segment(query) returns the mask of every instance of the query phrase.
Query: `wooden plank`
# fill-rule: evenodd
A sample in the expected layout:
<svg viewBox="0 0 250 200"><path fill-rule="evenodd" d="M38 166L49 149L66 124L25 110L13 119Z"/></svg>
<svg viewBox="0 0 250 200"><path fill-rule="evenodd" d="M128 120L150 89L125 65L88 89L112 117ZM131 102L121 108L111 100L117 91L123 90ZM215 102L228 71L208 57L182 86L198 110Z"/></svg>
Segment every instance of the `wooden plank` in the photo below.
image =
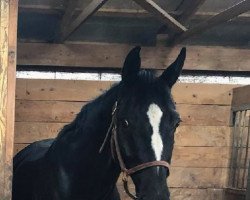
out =
<svg viewBox="0 0 250 200"><path fill-rule="evenodd" d="M188 0L190 1L182 1L181 4L175 9L181 13L178 17L177 15L177 20L182 23L184 23L188 21L196 12L200 7L206 0L190 0L192 1Z"/></svg>
<svg viewBox="0 0 250 200"><path fill-rule="evenodd" d="M5 149L7 133L7 115L6 117L7 109L7 84L8 62L8 39L9 31L8 33L9 17L9 2L7 1L0 1L0 47L1 45L0 54L0 64L1 68L0 75L0 170L0 197L6 198L8 194L5 193L6 191L7 186L5 182L6 162L5 164L6 154L6 149Z"/></svg>
<svg viewBox="0 0 250 200"><path fill-rule="evenodd" d="M234 126L233 130L233 134L232 143L233 143L232 148L233 146L232 152L230 168L229 179L229 187L234 187L235 181L236 168L237 164L236 162L237 160L237 150L238 138L238 134L240 118L240 112L237 112L235 118Z"/></svg>
<svg viewBox="0 0 250 200"><path fill-rule="evenodd" d="M164 23L166 24L172 29L176 32L178 33L182 33L186 31L187 31L186 27L185 27L180 23L176 20L169 14L163 9L153 1L151 0L134 0L134 1L146 10L154 15L158 18Z"/></svg>
<svg viewBox="0 0 250 200"><path fill-rule="evenodd" d="M231 129L230 127L222 126L181 126L176 130L175 137L175 147L178 146L190 146L217 147L228 147L232 145L231 142Z"/></svg>
<svg viewBox="0 0 250 200"><path fill-rule="evenodd" d="M197 147L201 146L206 147L231 147L231 127L221 126L181 126L176 130L175 139L175 146L184 147ZM56 136L58 132L66 123L62 123L26 122L15 122L15 143L32 143L32 142L48 138L52 138Z"/></svg>
<svg viewBox="0 0 250 200"><path fill-rule="evenodd" d="M225 147L180 147L176 146L175 148L174 146L173 156L171 164L171 166L176 167L198 167L202 168L209 167L225 167L225 168L229 167L229 162L231 154L230 149L231 148Z"/></svg>
<svg viewBox="0 0 250 200"><path fill-rule="evenodd" d="M217 192L216 194L214 190L212 193L209 189L195 189L177 188L169 188L170 192L170 196L171 200L184 200L182 199L189 200L216 200L223 200L223 198L220 198L221 196L220 192L221 194L223 191L223 189L213 189ZM130 199L126 194L122 186L119 186L118 189L122 200L130 200ZM217 198L214 198L215 197Z"/></svg>
<svg viewBox="0 0 250 200"><path fill-rule="evenodd" d="M1 68L0 73L0 199L11 199L12 178L12 161L13 153L14 131L14 111L15 101L14 97L15 89L15 72L16 50L17 8L17 1L13 0L7 1L0 1L0 63Z"/></svg>
<svg viewBox="0 0 250 200"><path fill-rule="evenodd" d="M27 101L17 100L16 103L16 121L33 122L57 122L64 123L71 122L75 117L78 112L79 114L81 107L85 104L82 102L71 102L49 101Z"/></svg>
<svg viewBox="0 0 250 200"><path fill-rule="evenodd" d="M204 167L206 168L184 167L177 167L173 166L172 168L171 166L171 172L169 180L169 186L178 188L182 187L193 188L206 188L210 187L214 188L222 188L226 186L228 168L219 168L215 167L211 168ZM15 151L16 153L26 146L28 145L26 144L15 144ZM133 186L130 182L130 186L134 187Z"/></svg>
<svg viewBox="0 0 250 200"><path fill-rule="evenodd" d="M17 65L34 66L61 66L82 67L111 68L122 68L125 57L132 47L133 46L117 44L93 44L88 43L80 44L54 44L32 43L19 43L18 46ZM187 56L184 69L189 70L205 70L228 71L250 71L249 67L250 63L249 55L250 49L240 49L228 47L215 47L187 46ZM176 59L181 47L178 46L174 48L160 47L143 47L141 52L142 62L142 68L164 69Z"/></svg>
<svg viewBox="0 0 250 200"><path fill-rule="evenodd" d="M61 39L61 38L65 32L68 26L69 26L76 9L78 4L78 0L74 0L72 1L68 1L66 2L67 6L66 5L65 11L63 17L61 21L60 28L60 33L58 38L57 38L59 42Z"/></svg>
<svg viewBox="0 0 250 200"><path fill-rule="evenodd" d="M78 112L79 114L81 107L85 104L82 102L73 102L51 101L38 101L20 100L16 100L16 121L31 122L59 122L64 123L71 122L75 117ZM183 121L182 124L187 125L193 125L216 126L224 126L229 125L230 111L230 106L205 105L192 105L180 104L176 106L178 111L179 111Z"/></svg>
<svg viewBox="0 0 250 200"><path fill-rule="evenodd" d="M225 195L224 195L226 200L248 200L248 198L245 198L246 196L245 192L246 194L246 191L245 190L235 189L237 188L232 189L230 188L226 188L225 191Z"/></svg>
<svg viewBox="0 0 250 200"><path fill-rule="evenodd" d="M107 7L106 4L95 13L95 16L104 17L127 17L146 18L152 18L153 16L142 8L121 8ZM22 4L22 0L19 5L19 11L21 12L25 12L27 13L32 12L44 14L51 14L49 15L58 14L56 15L61 14L64 10L64 8L59 6L51 5L28 5ZM195 13L195 15L191 18L197 21L199 21L207 19L213 16L218 14L218 10L213 10L209 11L205 10L207 11L199 11ZM250 15L248 13L244 13L239 16L236 20L243 21L249 21L249 19ZM168 13L175 18L178 18L182 13L178 11L170 10L169 9ZM77 15L79 15L82 10L81 8L76 8L75 13Z"/></svg>
<svg viewBox="0 0 250 200"><path fill-rule="evenodd" d="M192 105L180 104L178 105L177 106L177 111L179 111L181 116L182 122L183 120L182 124L189 125L193 125L222 126L226 126L230 124L230 107L228 106L207 105Z"/></svg>
<svg viewBox="0 0 250 200"><path fill-rule="evenodd" d="M170 190L170 196L171 200L223 200L223 189L212 188L204 189L199 189L181 188L169 188ZM131 200L131 198L127 196L127 195L124 190L123 186L119 185L118 184L118 189L122 200Z"/></svg>
<svg viewBox="0 0 250 200"><path fill-rule="evenodd" d="M12 191L12 173L14 145L14 133L15 111L15 99L16 77L16 66L17 44L17 31L18 9L18 0L9 0L9 23L8 48L8 61L7 84L7 111L6 116L7 120L6 129L6 144L5 149L6 155L5 162L6 166L5 177L5 186L6 184L5 193L6 199L11 199Z"/></svg>
<svg viewBox="0 0 250 200"><path fill-rule="evenodd" d="M55 80L23 79L17 79L16 99L37 100L48 100L71 101L89 101L95 98L111 87L116 82L106 81L87 81L81 80L77 81L71 80ZM204 104L231 105L232 97L232 89L238 86L236 85L214 84L178 83L172 89L174 99L176 103L195 104Z"/></svg>
<svg viewBox="0 0 250 200"><path fill-rule="evenodd" d="M250 170L248 170L248 174L247 183L247 187L246 196L246 200L250 199ZM249 161L249 167L250 165L250 159Z"/></svg>
<svg viewBox="0 0 250 200"><path fill-rule="evenodd" d="M171 166L171 171L169 181L169 186L178 188L182 187L193 188L222 188L226 186L228 170L228 168L219 168L215 167L211 168L204 167L206 168L184 167L177 167L173 166L172 168ZM19 152L22 149L28 145L29 144L15 144L15 153ZM133 186L130 182L130 187L133 188Z"/></svg>
<svg viewBox="0 0 250 200"><path fill-rule="evenodd" d="M193 104L201 104L208 105L212 104L217 105L231 105L232 97L232 89L236 87L237 87L237 85L215 84L207 84L187 83L178 83L173 87L172 92L173 96L176 103Z"/></svg>
<svg viewBox="0 0 250 200"><path fill-rule="evenodd" d="M168 185L169 187L180 188L194 188L198 189L206 188L204 189L211 188L222 188L226 187L228 168L193 168L177 167L173 167L170 172L170 176L168 179ZM129 185L130 188L134 188L134 186L130 180ZM118 185L121 185L121 176L118 181Z"/></svg>
<svg viewBox="0 0 250 200"><path fill-rule="evenodd" d="M175 43L180 42L190 37L203 32L211 28L234 18L241 14L246 12L250 10L250 1L248 0L244 0L216 15L205 21L200 23L194 27L185 32L176 38Z"/></svg>
<svg viewBox="0 0 250 200"><path fill-rule="evenodd" d="M244 107L245 105L245 107L249 105L250 108L250 85L246 85L248 86L245 86L233 89L233 93L232 106L236 111L238 109L236 108Z"/></svg>
<svg viewBox="0 0 250 200"><path fill-rule="evenodd" d="M226 186L226 184L228 169L226 168L188 168L176 167L171 169L171 173L169 179L169 186L172 187L178 187L199 188L208 188L206 187L222 188Z"/></svg>
<svg viewBox="0 0 250 200"><path fill-rule="evenodd" d="M175 19L177 19L180 23L185 24L189 21L189 17L190 19L196 12L199 8L205 1L206 0L193 0L189 1L182 1L176 9L176 11L180 13L179 15L176 15ZM176 37L176 33L168 31L168 27L161 27L160 30L161 30L160 32L161 34L162 30L166 29L168 33L166 34L158 35L157 40L158 38L158 44L162 43L164 46L170 42ZM161 42L161 38L163 39Z"/></svg>
<svg viewBox="0 0 250 200"><path fill-rule="evenodd" d="M223 198L224 190L222 189L213 188L203 189L198 189L180 188L170 188L171 199L174 200L213 200L223 200Z"/></svg>
<svg viewBox="0 0 250 200"><path fill-rule="evenodd" d="M15 143L26 143L26 144L45 139L52 138L56 137L59 132L67 123L46 123L26 122L16 122L15 125Z"/></svg>
<svg viewBox="0 0 250 200"><path fill-rule="evenodd" d="M63 41L67 39L76 29L90 17L101 7L105 4L107 0L92 0L90 4L85 8L82 11L77 18L73 21L67 26L65 28L62 33L62 37L61 40Z"/></svg>
<svg viewBox="0 0 250 200"><path fill-rule="evenodd" d="M71 101L88 101L92 100L103 93L105 90L109 89L114 82L106 81L91 81L57 80L47 80L17 79L18 84L16 89L17 91L16 99L39 100L48 100Z"/></svg>
<svg viewBox="0 0 250 200"><path fill-rule="evenodd" d="M230 155L230 148L226 147L175 147L174 149L172 161L171 163L171 167L186 167L193 168L191 167L204 168L209 167L213 168L222 167L228 167L229 163ZM29 144L21 143L22 144L16 143L15 146L15 151L16 153L28 145Z"/></svg>

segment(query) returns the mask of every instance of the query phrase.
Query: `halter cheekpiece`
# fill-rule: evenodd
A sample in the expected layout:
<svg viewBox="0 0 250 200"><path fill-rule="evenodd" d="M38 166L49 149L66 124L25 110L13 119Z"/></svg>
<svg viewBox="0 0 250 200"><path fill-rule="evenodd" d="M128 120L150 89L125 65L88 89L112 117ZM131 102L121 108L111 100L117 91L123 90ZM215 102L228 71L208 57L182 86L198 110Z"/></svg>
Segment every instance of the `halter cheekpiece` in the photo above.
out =
<svg viewBox="0 0 250 200"><path fill-rule="evenodd" d="M112 120L104 140L100 148L99 152L100 154L103 150L106 144L111 132L111 138L110 140L112 157L115 159L115 155L117 157L122 173L122 178L123 184L125 191L130 198L134 199L138 199L135 195L130 192L128 186L128 177L137 172L151 167L160 166L164 167L168 169L170 168L170 164L167 162L162 160L160 161L155 161L143 163L134 167L127 169L121 154L120 147L118 142L117 133L117 128L116 124L117 120L116 116L117 106L117 101L116 101L113 107L112 112Z"/></svg>

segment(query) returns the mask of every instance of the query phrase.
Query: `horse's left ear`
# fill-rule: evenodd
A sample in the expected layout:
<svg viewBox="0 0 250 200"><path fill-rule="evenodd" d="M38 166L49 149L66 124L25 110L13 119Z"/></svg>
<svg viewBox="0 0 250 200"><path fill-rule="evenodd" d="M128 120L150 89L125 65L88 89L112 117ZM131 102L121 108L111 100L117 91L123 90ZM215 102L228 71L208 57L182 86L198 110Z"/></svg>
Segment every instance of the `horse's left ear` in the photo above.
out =
<svg viewBox="0 0 250 200"><path fill-rule="evenodd" d="M160 78L164 80L170 88L174 85L181 73L184 63L186 56L186 48L184 47L179 54L176 60L164 71L160 77Z"/></svg>
<svg viewBox="0 0 250 200"><path fill-rule="evenodd" d="M122 80L126 82L129 82L130 80L134 80L137 76L139 72L141 66L141 62L140 53L141 47L137 46L138 47L133 48L128 54L125 60L124 65L122 71Z"/></svg>

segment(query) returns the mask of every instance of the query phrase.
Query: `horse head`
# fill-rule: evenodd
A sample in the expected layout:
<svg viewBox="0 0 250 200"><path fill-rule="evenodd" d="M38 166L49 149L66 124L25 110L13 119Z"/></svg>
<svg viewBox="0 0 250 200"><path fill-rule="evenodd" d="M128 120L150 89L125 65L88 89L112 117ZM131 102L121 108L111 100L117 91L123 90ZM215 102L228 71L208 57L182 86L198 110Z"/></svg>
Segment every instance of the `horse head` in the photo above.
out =
<svg viewBox="0 0 250 200"><path fill-rule="evenodd" d="M137 198L128 192L131 197L135 199L148 200L165 200L169 199L169 192L166 180L169 175L169 164L171 160L174 141L174 133L181 120L179 115L176 109L175 104L171 95L171 89L176 82L181 72L184 62L186 54L186 50L184 47L175 61L163 72L161 76L157 77L151 71L140 70L141 63L140 54L140 47L136 47L130 51L125 60L122 72L122 78L115 114L115 121L116 131L114 144L121 168L125 172L125 176L130 175L135 185Z"/></svg>

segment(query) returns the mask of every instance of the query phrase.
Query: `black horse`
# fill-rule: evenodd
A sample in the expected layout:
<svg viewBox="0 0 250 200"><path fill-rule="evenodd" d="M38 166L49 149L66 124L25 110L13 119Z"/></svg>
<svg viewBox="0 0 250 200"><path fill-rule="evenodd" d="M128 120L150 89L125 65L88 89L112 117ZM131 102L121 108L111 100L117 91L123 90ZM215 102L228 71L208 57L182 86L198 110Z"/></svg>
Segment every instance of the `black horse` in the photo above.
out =
<svg viewBox="0 0 250 200"><path fill-rule="evenodd" d="M14 158L13 193L13 200L120 200L119 194L115 186L122 169L126 175L131 175L136 188L136 198L140 200L169 200L170 196L166 180L169 175L168 164L171 160L174 141L174 133L181 120L177 112L171 94L171 89L180 75L187 51L184 47L175 62L162 73L161 77L156 77L153 72L140 70L140 47L135 47L127 56L122 71L122 81L114 86L104 94L83 107L73 122L65 126L56 138L40 141L33 143L17 154ZM133 170L128 172L125 168Z"/></svg>

